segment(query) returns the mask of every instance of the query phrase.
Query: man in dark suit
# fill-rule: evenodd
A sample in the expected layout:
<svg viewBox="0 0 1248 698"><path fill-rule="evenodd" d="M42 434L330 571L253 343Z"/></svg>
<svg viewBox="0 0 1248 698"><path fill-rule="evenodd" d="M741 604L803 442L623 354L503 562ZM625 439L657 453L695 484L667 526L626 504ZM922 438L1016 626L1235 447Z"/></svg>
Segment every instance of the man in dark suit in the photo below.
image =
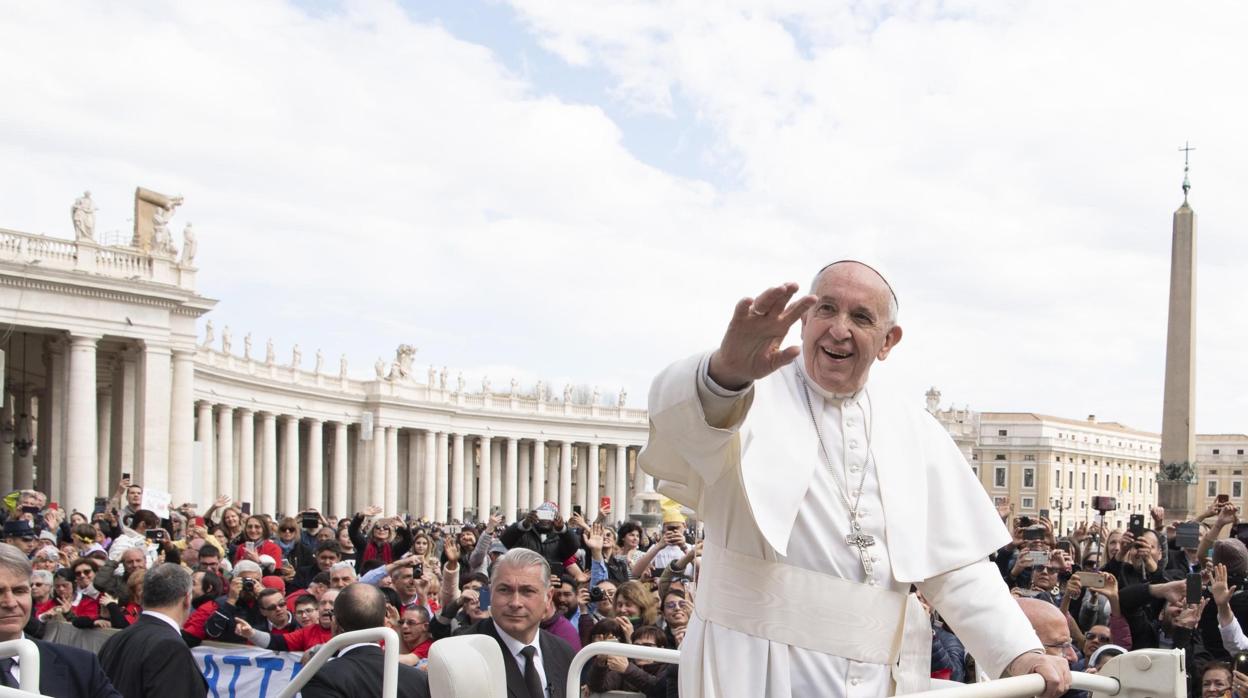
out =
<svg viewBox="0 0 1248 698"><path fill-rule="evenodd" d="M384 659L382 648L374 643L361 643L344 648L315 674L302 689L301 694L304 698L370 698L381 695ZM383 627L386 617L386 601L382 593L375 587L368 584L356 583L345 587L334 601L334 633L338 634L369 628ZM401 698L429 698L430 692L426 673L411 666L399 665L397 695Z"/></svg>
<svg viewBox="0 0 1248 698"><path fill-rule="evenodd" d="M148 570L144 576L142 614L136 622L107 641L100 651L101 663L114 684L125 698L144 698L157 695L203 697L207 695L207 684L181 634L181 627L190 613L192 594L192 578L189 572L177 564L163 563Z"/></svg>
<svg viewBox="0 0 1248 698"><path fill-rule="evenodd" d="M113 687L94 655L87 651L32 639L40 652L39 693L57 698L119 698L120 694ZM30 582L31 564L23 551L6 543L0 543L0 642L24 638L23 630L30 616L32 602ZM0 686L18 687L21 668L19 660L14 658L0 658Z"/></svg>
<svg viewBox="0 0 1248 698"><path fill-rule="evenodd" d="M494 563L490 584L492 603L490 608L491 618L480 621L472 627L472 632L489 635L498 642L503 654L509 698L564 698L569 667L575 653L565 641L539 627L554 593L550 583L550 568L545 556L526 548L512 548Z"/></svg>

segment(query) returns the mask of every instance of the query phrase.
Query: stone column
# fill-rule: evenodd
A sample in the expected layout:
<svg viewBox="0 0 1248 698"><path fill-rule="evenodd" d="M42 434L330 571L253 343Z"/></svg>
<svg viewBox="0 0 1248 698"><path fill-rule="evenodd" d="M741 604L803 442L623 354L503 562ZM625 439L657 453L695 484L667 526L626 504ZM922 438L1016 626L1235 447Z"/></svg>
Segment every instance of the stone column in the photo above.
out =
<svg viewBox="0 0 1248 698"><path fill-rule="evenodd" d="M197 402L197 418L196 423L197 435L196 439L200 446L201 459L200 464L200 486L207 501L212 502L218 495L226 493L218 491L215 476L215 444L214 433L213 404L206 401Z"/></svg>
<svg viewBox="0 0 1248 698"><path fill-rule="evenodd" d="M277 508L277 434L276 415L265 411L261 414L262 426L262 449L260 485L258 495L259 502L255 505L257 511L269 513L275 512Z"/></svg>
<svg viewBox="0 0 1248 698"><path fill-rule="evenodd" d="M70 338L66 442L65 455L66 477L61 502L66 510L91 511L96 490L98 468L96 369L96 347L99 337L74 335Z"/></svg>
<svg viewBox="0 0 1248 698"><path fill-rule="evenodd" d="M614 487L615 489L615 473L616 467L615 450L609 447L604 445L602 455L605 461L601 486L604 497L608 497L613 504L615 500ZM601 512L601 505L599 509Z"/></svg>
<svg viewBox="0 0 1248 698"><path fill-rule="evenodd" d="M531 464L530 507L535 508L543 503L545 496L545 483L547 459L545 440L536 438L533 445L533 455ZM567 512L559 512L563 516L567 516Z"/></svg>
<svg viewBox="0 0 1248 698"><path fill-rule="evenodd" d="M580 505L585 513L589 511L588 500L590 496L588 489L588 470L587 466L588 456L588 447L584 445L576 446L576 466L577 478L576 493L574 497L575 503Z"/></svg>
<svg viewBox="0 0 1248 698"><path fill-rule="evenodd" d="M234 497L235 493L233 478L234 472L234 457L235 453L233 433L234 421L234 411L232 407L227 405L217 405L216 483L216 494ZM272 509L262 512L255 512L273 514Z"/></svg>
<svg viewBox="0 0 1248 698"><path fill-rule="evenodd" d="M170 483L173 507L192 500L194 471L193 456L194 404L193 384L194 380L193 349L174 349L172 353L172 365L169 427L168 431ZM205 505L213 501L213 495L205 491L201 498Z"/></svg>
<svg viewBox="0 0 1248 698"><path fill-rule="evenodd" d="M138 368L137 353L133 347L126 347L121 353L116 387L114 391L114 411L113 423L114 435L112 441L113 452L112 461L113 466L110 471L110 484L115 487L122 472L129 472L133 475L135 471L137 426L137 401Z"/></svg>
<svg viewBox="0 0 1248 698"><path fill-rule="evenodd" d="M96 403L97 427L97 477L96 490L99 496L106 496L110 494L115 483L110 482L111 442L112 429L111 424L112 412L111 408L112 396L110 387L105 387L97 391ZM5 482L3 472L3 454L0 452L0 483ZM10 448L3 448L3 452L10 452Z"/></svg>
<svg viewBox="0 0 1248 698"><path fill-rule="evenodd" d="M23 455L14 452L14 466L13 483L14 489L31 489L34 485L34 449L32 448ZM21 404L15 404L17 416L26 415L28 421L33 415L33 395L27 394ZM32 438L36 438L32 431ZM14 426L21 427L20 423Z"/></svg>
<svg viewBox="0 0 1248 698"><path fill-rule="evenodd" d="M334 422L334 432L333 455L331 474L331 492L329 513L337 518L348 513L348 425L343 422Z"/></svg>
<svg viewBox="0 0 1248 698"><path fill-rule="evenodd" d="M503 472L503 513L509 523L517 520L518 469L517 465L518 453L518 440L513 437L508 437L506 443L506 451Z"/></svg>
<svg viewBox="0 0 1248 698"><path fill-rule="evenodd" d="M452 434L451 459L450 490L450 520L464 521L464 515L464 438L462 434Z"/></svg>
<svg viewBox="0 0 1248 698"><path fill-rule="evenodd" d="M434 431L425 430L422 436L424 443L423 475L421 479L421 504L420 513L422 517L429 521L437 520L435 516L437 509L437 438Z"/></svg>
<svg viewBox="0 0 1248 698"><path fill-rule="evenodd" d="M169 468L169 452L171 389L171 351L169 347L149 344L144 347L141 376L139 428L138 465L139 483L146 488L170 491Z"/></svg>
<svg viewBox="0 0 1248 698"><path fill-rule="evenodd" d="M492 494L491 486L492 482L491 462L492 458L492 438L488 436L481 436L477 438L478 446L478 460L477 471L478 475L477 504L477 521L487 521L490 514Z"/></svg>
<svg viewBox="0 0 1248 698"><path fill-rule="evenodd" d="M589 451L587 487L588 493L585 511L585 518L589 521L595 520L599 511L599 457L600 445L596 443L590 443Z"/></svg>
<svg viewBox="0 0 1248 698"><path fill-rule="evenodd" d="M239 407L236 411L239 419L238 426L238 462L237 501L255 502L255 483L256 468L255 459L256 450L255 437L255 424L253 410ZM205 494L206 500L211 502L214 497L210 494Z"/></svg>
<svg viewBox="0 0 1248 698"><path fill-rule="evenodd" d="M386 495L386 429L375 418L371 446L371 452L368 482L369 492L369 505L384 508ZM392 515L392 511L384 511L387 516Z"/></svg>
<svg viewBox="0 0 1248 698"><path fill-rule="evenodd" d="M407 433L407 491L405 511L415 517L420 516L422 507L421 484L421 465L420 458L422 454L420 443L420 431L410 429Z"/></svg>
<svg viewBox="0 0 1248 698"><path fill-rule="evenodd" d="M639 496L644 492L650 491L647 487L649 477L641 468L636 466L634 458L633 479L633 495L629 503L632 511L641 512L644 507L643 503Z"/></svg>
<svg viewBox="0 0 1248 698"><path fill-rule="evenodd" d="M399 434L399 427L387 427L385 431L385 479L384 508L387 515L395 515L399 513L398 507L399 483L399 450L398 446Z"/></svg>
<svg viewBox="0 0 1248 698"><path fill-rule="evenodd" d="M449 472L448 459L448 435L444 432L436 433L435 455L436 489L435 514L434 520L445 522L449 520L448 483Z"/></svg>
<svg viewBox="0 0 1248 698"><path fill-rule="evenodd" d="M628 456L627 445L617 445L615 460L615 484L613 498L611 504L611 519L614 524L621 524L627 517L628 498L627 491Z"/></svg>
<svg viewBox="0 0 1248 698"><path fill-rule="evenodd" d="M15 447L11 444L0 443L0 491L9 492L13 491L14 485ZM0 395L3 399L3 406L0 412L0 424L11 425L16 430L19 426L19 420L14 405L15 396L4 390Z"/></svg>
<svg viewBox="0 0 1248 698"><path fill-rule="evenodd" d="M318 511L324 511L324 468L323 425L322 419L308 418L308 434L306 444L305 468L304 473L305 500L301 509L309 507L314 508ZM292 516L294 511L287 514Z"/></svg>
<svg viewBox="0 0 1248 698"><path fill-rule="evenodd" d="M495 439L492 443L490 456L491 492L492 496L490 504L492 508L502 509L503 503L503 457L504 441Z"/></svg>
<svg viewBox="0 0 1248 698"><path fill-rule="evenodd" d="M280 472L281 489L278 495L278 511L285 515L291 515L299 511L300 476L299 469L300 464L299 441L299 417L286 415L282 419L282 431L283 445Z"/></svg>
<svg viewBox="0 0 1248 698"><path fill-rule="evenodd" d="M352 476L352 501L351 512L361 511L372 504L368 501L371 495L370 467L372 448L372 429L366 429L362 422L358 428L358 438L353 442L354 456L351 468Z"/></svg>
<svg viewBox="0 0 1248 698"><path fill-rule="evenodd" d="M559 493L558 502L561 512L571 512L575 504L572 495L572 442L563 440L560 445L559 456Z"/></svg>
<svg viewBox="0 0 1248 698"><path fill-rule="evenodd" d="M554 502L558 505L560 488L559 467L559 453L552 448L546 450L544 461L545 460L546 484L544 500Z"/></svg>
<svg viewBox="0 0 1248 698"><path fill-rule="evenodd" d="M46 423L46 435L41 432L38 438L39 468L38 488L54 500L64 500L62 486L64 475L64 439L67 396L67 367L65 343L59 340L47 341L47 367L49 372L48 387L41 397L40 431L43 432ZM46 412L41 408L44 402L48 403Z"/></svg>
<svg viewBox="0 0 1248 698"><path fill-rule="evenodd" d="M531 449L521 441L518 453L519 460L518 467L518 497L517 506L520 507L522 512L528 512L531 508L530 486L531 480L530 473Z"/></svg>

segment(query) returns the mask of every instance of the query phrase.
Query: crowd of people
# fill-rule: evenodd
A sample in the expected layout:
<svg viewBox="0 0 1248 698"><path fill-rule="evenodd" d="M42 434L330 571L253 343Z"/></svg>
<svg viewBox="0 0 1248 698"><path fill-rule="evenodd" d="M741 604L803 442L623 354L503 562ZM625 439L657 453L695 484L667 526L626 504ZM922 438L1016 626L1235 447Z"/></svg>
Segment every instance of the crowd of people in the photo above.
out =
<svg viewBox="0 0 1248 698"><path fill-rule="evenodd" d="M566 517L550 502L509 524L498 514L481 523L439 524L383 515L375 506L335 522L310 509L292 518L245 513L222 496L202 516L187 504L164 519L141 507L142 488L124 480L112 500L89 517L76 512L67 517L37 491L14 492L5 501L4 541L29 564L29 609L22 632L39 639L51 623L68 623L77 628L130 628L141 622L152 601L149 586L169 605L170 571L153 579L154 570L175 567L186 574L190 589L185 612L155 614L173 620L188 648L204 641L242 644L308 655L345 627L338 620L372 617L398 633L410 695L428 695L419 676L434 642L453 635L483 633L495 637L517 671L507 673L524 695L561 696L571 658L583 645L601 641L679 649L692 613L702 547L678 507L666 507L661 527L648 531L634 521L614 528L605 523L608 511L591 523L575 511ZM1150 525L1111 530L1093 523L1059 536L1051 522L998 510L1014 538L992 558L1049 654L1066 658L1073 670L1095 672L1111 658L1137 647L1177 648L1186 651L1193 695L1212 698L1248 687L1248 550L1239 536L1237 508L1221 502L1196 518L1200 540L1182 539L1155 507ZM677 665L601 655L590 662L581 678L583 692L632 691L651 696L677 696ZM953 629L932 609L932 677L963 682L976 681L976 666ZM1190 598L1192 575L1200 575L1199 599Z"/></svg>
<svg viewBox="0 0 1248 698"><path fill-rule="evenodd" d="M335 521L312 509L290 517L245 512L224 495L200 515L189 503L162 517L143 507L141 486L123 479L113 497L90 515L63 512L37 490L14 491L4 502L3 540L29 560L29 613L23 631L28 638L43 638L50 623L68 623L79 629L130 629L144 620L153 569L176 567L187 572L191 592L185 614L165 613L159 617L174 620L188 648L206 641L243 644L272 650L302 653L304 660L339 631L343 594L359 586L377 590L383 602L377 624L392 626L401 640L400 662L420 675L433 642L469 632L493 635L515 660L516 675L507 677L527 693L535 680L543 696L562 696L571 659L585 643L609 641L663 648L678 648L690 618L700 549L678 507L669 508L660 527L648 531L635 521L612 527L605 511L592 523L575 510L566 516L548 501L510 524L497 514L482 522L441 524L382 514L376 506ZM629 690L655 696L676 694L675 665L602 656L589 664L582 677L583 691ZM535 658L524 657L523 648L533 645ZM317 696L315 683L303 695Z"/></svg>

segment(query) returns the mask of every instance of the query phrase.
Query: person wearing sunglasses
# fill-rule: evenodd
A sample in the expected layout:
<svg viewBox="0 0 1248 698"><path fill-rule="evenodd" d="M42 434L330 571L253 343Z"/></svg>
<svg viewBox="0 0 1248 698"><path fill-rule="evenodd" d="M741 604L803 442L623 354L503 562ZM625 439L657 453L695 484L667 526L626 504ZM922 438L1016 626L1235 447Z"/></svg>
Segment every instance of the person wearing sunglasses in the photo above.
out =
<svg viewBox="0 0 1248 698"><path fill-rule="evenodd" d="M353 517L348 527L348 535L355 550L358 551L359 561L363 563L376 558L386 565L399 559L410 549L412 540L409 530L399 517L377 518L382 511L380 507L370 506L362 512L357 512ZM366 522L371 522L366 539L363 532Z"/></svg>

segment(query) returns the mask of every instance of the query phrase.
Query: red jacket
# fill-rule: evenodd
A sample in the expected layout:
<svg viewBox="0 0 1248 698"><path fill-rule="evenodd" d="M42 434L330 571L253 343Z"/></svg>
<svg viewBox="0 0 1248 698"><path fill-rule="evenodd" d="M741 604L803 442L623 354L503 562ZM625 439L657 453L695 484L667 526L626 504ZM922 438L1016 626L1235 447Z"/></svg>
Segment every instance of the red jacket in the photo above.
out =
<svg viewBox="0 0 1248 698"><path fill-rule="evenodd" d="M279 566L284 558L281 548L275 543L270 540L263 540L258 543L255 551L257 556L264 555L269 555ZM233 562L236 563L246 558L246 543L239 543L236 549Z"/></svg>
<svg viewBox="0 0 1248 698"><path fill-rule="evenodd" d="M332 629L325 629L319 623L301 628L290 633L282 635L274 635L269 644L269 649L276 651L286 651L299 652L304 651L312 647L326 642L333 637Z"/></svg>

